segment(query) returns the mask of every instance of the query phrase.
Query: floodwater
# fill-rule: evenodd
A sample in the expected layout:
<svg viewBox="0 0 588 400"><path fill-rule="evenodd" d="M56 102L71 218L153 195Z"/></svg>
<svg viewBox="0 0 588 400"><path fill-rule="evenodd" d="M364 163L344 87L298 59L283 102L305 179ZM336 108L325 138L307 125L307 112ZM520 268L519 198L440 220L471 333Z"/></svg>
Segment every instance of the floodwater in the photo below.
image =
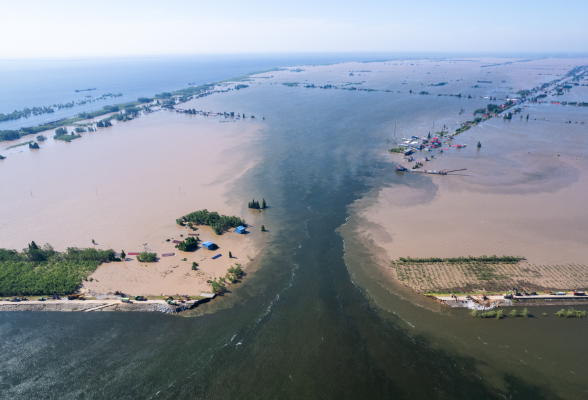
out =
<svg viewBox="0 0 588 400"><path fill-rule="evenodd" d="M160 314L118 313L7 313L0 315L0 349L4 357L0 367L0 387L5 398L207 398L490 398L577 398L586 393L586 320L540 316L542 312L554 313L554 308L533 307L534 318L483 320L470 317L465 310L448 310L401 287L383 284L384 276L368 247L345 231L350 205L393 176L392 165L380 157L397 121L399 133L428 125L464 108L475 109L488 101L389 93L294 88L264 83L228 96L217 95L198 100L193 108L225 111L236 110L267 118L259 127L252 150L257 162L231 185L232 194L248 200L256 192L271 204L263 222L269 230L265 246L255 260L255 268L231 294L179 317ZM155 190L165 176L187 172L173 168L184 143L169 147L166 136L159 134L152 146L161 146L143 162L154 165L150 181ZM81 150L86 136L58 149L55 154L39 152L38 158L66 159L74 153L98 157L91 147ZM3 186L15 184L33 173L41 175L45 168L23 166L22 170L12 169ZM31 209L12 203L9 210L17 214ZM71 221L67 227L75 232L86 222ZM17 230L13 241L29 241ZM120 189L115 169L110 180ZM148 116L126 124L146 123ZM10 237L3 225L2 241ZM186 118L172 113L165 118ZM81 158L71 168L85 164ZM298 82L312 78L300 75ZM110 146L119 145L114 136ZM368 69L365 64L353 69Z"/></svg>

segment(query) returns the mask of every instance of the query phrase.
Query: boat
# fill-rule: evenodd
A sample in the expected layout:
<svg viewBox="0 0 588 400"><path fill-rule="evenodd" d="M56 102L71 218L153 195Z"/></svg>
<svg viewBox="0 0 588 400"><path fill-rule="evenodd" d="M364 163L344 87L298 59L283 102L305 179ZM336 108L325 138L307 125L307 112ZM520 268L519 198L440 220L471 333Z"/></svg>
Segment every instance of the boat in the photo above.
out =
<svg viewBox="0 0 588 400"><path fill-rule="evenodd" d="M395 169L396 171L401 172L408 171L408 169L402 165L399 165L395 167Z"/></svg>

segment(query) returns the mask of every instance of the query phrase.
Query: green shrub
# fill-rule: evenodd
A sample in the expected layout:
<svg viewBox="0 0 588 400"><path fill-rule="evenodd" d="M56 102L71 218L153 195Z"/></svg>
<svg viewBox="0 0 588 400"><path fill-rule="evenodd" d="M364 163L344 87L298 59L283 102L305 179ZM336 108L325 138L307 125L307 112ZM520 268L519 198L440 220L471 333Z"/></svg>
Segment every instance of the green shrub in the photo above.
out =
<svg viewBox="0 0 588 400"><path fill-rule="evenodd" d="M530 314L527 308L525 308L522 313L521 315L526 318L527 318L531 315Z"/></svg>
<svg viewBox="0 0 588 400"><path fill-rule="evenodd" d="M570 307L566 312L563 308L559 311L555 313L560 317L571 318L582 318L586 317L586 311L582 311L576 310Z"/></svg>
<svg viewBox="0 0 588 400"><path fill-rule="evenodd" d="M157 257L156 253L152 253L144 251L145 252L141 252L137 257L137 260L141 262L155 262L157 261Z"/></svg>
<svg viewBox="0 0 588 400"><path fill-rule="evenodd" d="M113 250L98 250L94 248L81 249L77 248L68 248L66 252L57 252L48 244L41 248L33 242L19 254L14 250L0 249L0 295L5 296L20 295L69 294L74 292L102 262L109 262L115 259Z"/></svg>
<svg viewBox="0 0 588 400"><path fill-rule="evenodd" d="M177 248L181 251L188 252L196 251L197 247L198 240L193 237L188 237L183 241L175 246Z"/></svg>
<svg viewBox="0 0 588 400"><path fill-rule="evenodd" d="M216 212L210 212L205 209L199 211L193 212L182 217L176 220L176 223L180 225L190 222L197 225L207 225L211 227L216 234L221 234L231 228L235 228L239 226L245 225L245 221L235 216L229 216L221 215Z"/></svg>

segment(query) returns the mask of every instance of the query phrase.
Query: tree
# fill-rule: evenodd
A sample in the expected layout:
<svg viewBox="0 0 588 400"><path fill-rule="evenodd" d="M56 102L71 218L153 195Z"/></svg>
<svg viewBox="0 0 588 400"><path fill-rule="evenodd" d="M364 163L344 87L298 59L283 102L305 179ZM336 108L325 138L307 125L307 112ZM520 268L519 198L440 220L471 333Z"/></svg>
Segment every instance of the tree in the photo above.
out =
<svg viewBox="0 0 588 400"><path fill-rule="evenodd" d="M220 278L217 282L217 278L214 278L211 282L209 279L208 283L210 283L212 291L216 294L220 294L224 292L226 288L224 281L226 279L222 278Z"/></svg>
<svg viewBox="0 0 588 400"><path fill-rule="evenodd" d="M477 145L478 149L479 148L483 147L481 146L481 142L479 141Z"/></svg>
<svg viewBox="0 0 588 400"><path fill-rule="evenodd" d="M101 127L101 128L105 127L104 123L101 119L99 122L98 120L97 127Z"/></svg>
<svg viewBox="0 0 588 400"><path fill-rule="evenodd" d="M429 131L428 135L428 139L431 139L431 135Z"/></svg>
<svg viewBox="0 0 588 400"><path fill-rule="evenodd" d="M157 260L157 258L156 253L151 253L144 251L145 252L141 252L137 257L138 261L143 262L156 262Z"/></svg>
<svg viewBox="0 0 588 400"><path fill-rule="evenodd" d="M230 250L229 253L229 258L232 258L232 254Z"/></svg>
<svg viewBox="0 0 588 400"><path fill-rule="evenodd" d="M516 309L514 309L509 313L510 317L517 317L518 315L518 313Z"/></svg>
<svg viewBox="0 0 588 400"><path fill-rule="evenodd" d="M183 251L187 252L194 251L197 249L197 244L198 240L191 236L175 246L177 248L181 251Z"/></svg>
<svg viewBox="0 0 588 400"><path fill-rule="evenodd" d="M261 227L261 231L264 232L265 232L265 228L263 224Z"/></svg>
<svg viewBox="0 0 588 400"><path fill-rule="evenodd" d="M225 275L226 279L230 281L232 283L236 283L243 273L243 271L240 264L236 264L236 267L231 267L227 270L227 274Z"/></svg>
<svg viewBox="0 0 588 400"><path fill-rule="evenodd" d="M124 260L126 259L126 254L124 250L122 250L121 253L121 259Z"/></svg>
<svg viewBox="0 0 588 400"><path fill-rule="evenodd" d="M527 114L526 119L528 122L529 118L529 114Z"/></svg>
<svg viewBox="0 0 588 400"><path fill-rule="evenodd" d="M197 268L198 264L196 262L192 262L192 266L191 269L193 270L197 270Z"/></svg>
<svg viewBox="0 0 588 400"><path fill-rule="evenodd" d="M265 199L263 199L261 208L264 209L266 208L266 203Z"/></svg>
<svg viewBox="0 0 588 400"><path fill-rule="evenodd" d="M248 208L256 209L260 209L260 206L259 201L255 201L253 198L252 202L249 202L248 204Z"/></svg>
<svg viewBox="0 0 588 400"><path fill-rule="evenodd" d="M521 315L526 318L529 317L530 314L527 308L525 308L522 313Z"/></svg>

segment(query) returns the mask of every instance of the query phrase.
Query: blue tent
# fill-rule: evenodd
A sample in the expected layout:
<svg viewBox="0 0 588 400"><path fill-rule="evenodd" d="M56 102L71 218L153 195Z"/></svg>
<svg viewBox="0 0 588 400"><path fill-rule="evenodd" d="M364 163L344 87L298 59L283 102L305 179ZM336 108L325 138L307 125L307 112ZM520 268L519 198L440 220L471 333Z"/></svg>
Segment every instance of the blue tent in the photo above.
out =
<svg viewBox="0 0 588 400"><path fill-rule="evenodd" d="M240 226L236 228L236 232L239 234L244 234L245 232L245 227L241 226Z"/></svg>
<svg viewBox="0 0 588 400"><path fill-rule="evenodd" d="M214 243L209 241L206 241L202 243L202 246L208 248L206 249L213 250L214 248Z"/></svg>

